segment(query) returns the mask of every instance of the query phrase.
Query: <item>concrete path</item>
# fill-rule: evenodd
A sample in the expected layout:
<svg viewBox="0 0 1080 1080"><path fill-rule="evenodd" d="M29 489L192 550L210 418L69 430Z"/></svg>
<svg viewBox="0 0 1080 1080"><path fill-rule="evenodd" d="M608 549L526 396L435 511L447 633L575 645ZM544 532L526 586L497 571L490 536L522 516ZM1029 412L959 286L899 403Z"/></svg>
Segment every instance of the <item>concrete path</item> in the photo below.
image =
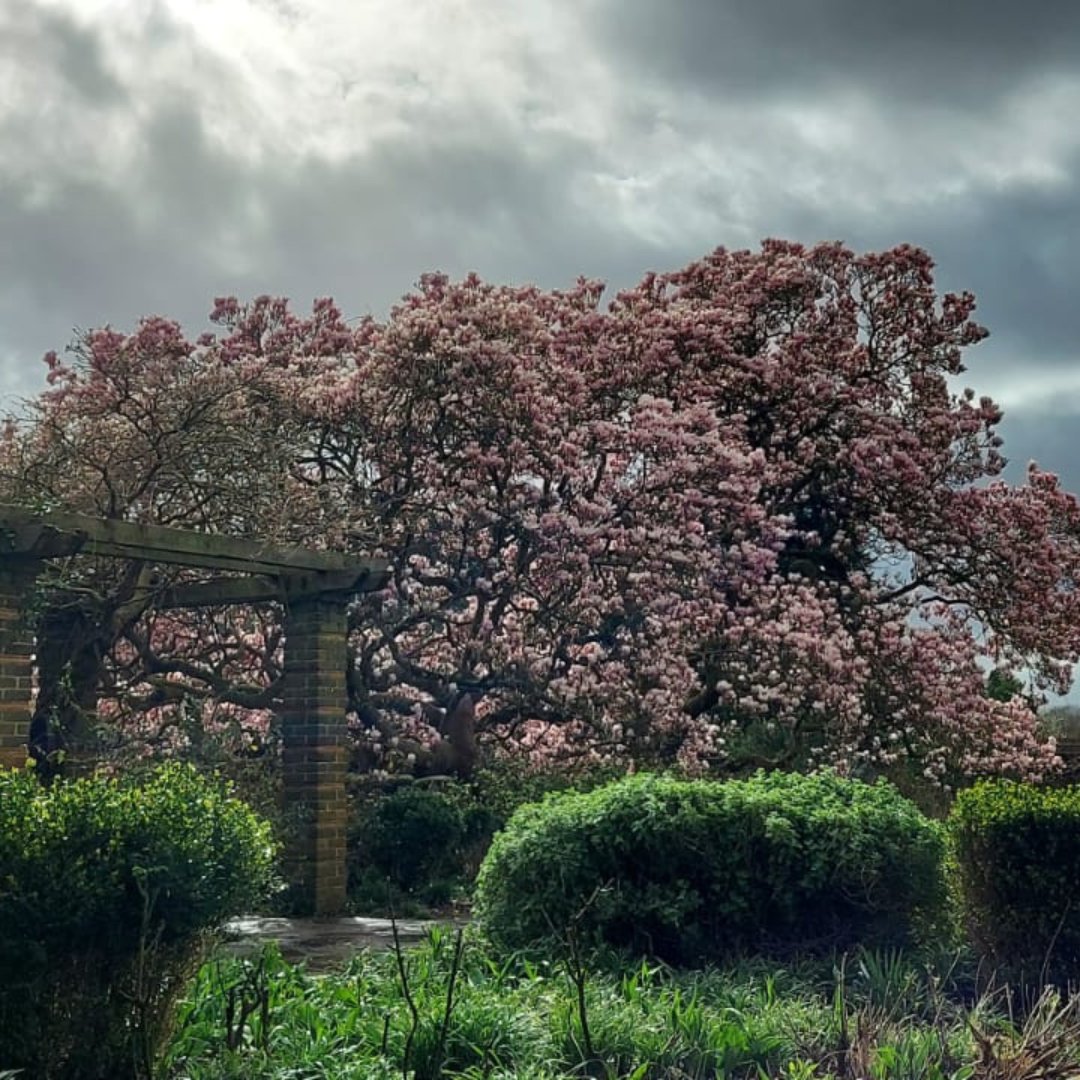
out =
<svg viewBox="0 0 1080 1080"><path fill-rule="evenodd" d="M360 917L348 917L324 919L298 919L263 917L240 917L226 923L225 950L236 955L248 955L257 951L265 942L276 941L285 959L292 963L304 962L309 971L323 971L344 964L356 953L362 950L382 951L393 947L392 923L387 919ZM415 920L397 920L398 936L403 945L412 945L424 940L432 927L438 925L454 928L465 924L465 918L443 921Z"/></svg>

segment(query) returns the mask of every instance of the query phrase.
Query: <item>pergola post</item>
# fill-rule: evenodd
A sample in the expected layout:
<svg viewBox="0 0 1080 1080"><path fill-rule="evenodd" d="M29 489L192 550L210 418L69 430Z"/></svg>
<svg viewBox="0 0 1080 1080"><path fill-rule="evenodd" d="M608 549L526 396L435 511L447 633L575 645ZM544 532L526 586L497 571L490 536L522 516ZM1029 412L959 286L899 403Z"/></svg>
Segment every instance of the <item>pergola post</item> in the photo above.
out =
<svg viewBox="0 0 1080 1080"><path fill-rule="evenodd" d="M30 721L32 716L32 676L34 645L26 617L27 600L33 591L42 564L36 559L5 555L0 560L0 766L22 766L27 759Z"/></svg>
<svg viewBox="0 0 1080 1080"><path fill-rule="evenodd" d="M336 914L344 908L346 889L346 607L351 596L381 589L389 576L388 561L301 547L253 543L251 539L57 511L40 514L29 509L0 503L0 761L21 764L26 758L31 718L33 641L21 617L24 597L31 593L42 560L85 554L210 571L211 580L185 581L143 598L157 609L219 607L235 604L282 603L286 613L285 680L282 709L285 801L292 837L286 857L298 907L314 914Z"/></svg>
<svg viewBox="0 0 1080 1080"><path fill-rule="evenodd" d="M346 898L347 811L345 785L347 768L346 733L346 597L332 592L293 597L286 610L282 729L285 809L290 838L286 859L288 877L294 889L295 906L302 913L320 915L341 914Z"/></svg>

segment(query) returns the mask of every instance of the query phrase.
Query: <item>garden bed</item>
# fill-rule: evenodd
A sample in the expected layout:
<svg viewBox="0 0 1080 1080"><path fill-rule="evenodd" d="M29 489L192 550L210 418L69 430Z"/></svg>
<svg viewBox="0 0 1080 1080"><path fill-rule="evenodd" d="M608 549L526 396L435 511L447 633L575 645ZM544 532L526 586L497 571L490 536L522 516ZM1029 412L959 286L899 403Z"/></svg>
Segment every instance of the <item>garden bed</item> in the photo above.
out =
<svg viewBox="0 0 1080 1080"><path fill-rule="evenodd" d="M1080 1075L1080 1000L1066 1006L1050 991L1022 1019L1015 1000L992 992L974 993L975 966L960 954L920 963L894 951L859 951L830 959L773 966L751 959L707 971L677 974L661 966L609 960L581 973L557 963L496 961L478 941L466 940L458 951L456 936L441 928L414 950L361 954L331 974L316 978L306 968L290 966L273 947L256 956L221 958L205 967L181 1008L179 1025L160 1074L176 1080L375 1080L386 1077L541 1080L588 1077L624 1080L702 1080L719 1076L752 1080L924 1080L928 1078L1064 1080Z"/></svg>

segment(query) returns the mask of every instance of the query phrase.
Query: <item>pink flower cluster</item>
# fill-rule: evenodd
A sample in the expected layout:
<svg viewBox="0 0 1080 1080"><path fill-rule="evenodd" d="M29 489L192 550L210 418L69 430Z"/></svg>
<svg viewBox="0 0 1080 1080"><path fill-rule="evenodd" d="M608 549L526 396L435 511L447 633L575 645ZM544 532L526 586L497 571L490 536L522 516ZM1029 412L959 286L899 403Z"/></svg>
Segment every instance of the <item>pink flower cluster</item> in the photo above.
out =
<svg viewBox="0 0 1080 1080"><path fill-rule="evenodd" d="M426 275L384 322L347 323L328 299L300 318L281 299L217 300L213 316L221 331L189 343L174 323L149 318L130 336L105 329L84 336L68 365L48 357L50 388L0 438L0 496L119 517L387 556L394 572L383 594L358 598L351 610L351 706L358 736L383 753L396 731L423 742L460 692L471 694L483 738L528 756L677 762L692 772L719 766L752 734L763 765L824 762L871 769L909 758L936 781L993 771L1036 777L1055 765L1054 746L1037 740L1033 705L1044 690L1062 691L1080 654L1080 508L1051 475L1033 469L1024 488L1000 483L999 409L988 399L949 391L964 349L982 339L970 294L937 296L929 256L908 246L873 255L768 240L759 252L719 250L679 271L647 278L602 307L602 285L583 279L564 292ZM140 606L131 572L85 568L131 617L113 625L109 686L130 704L165 674L203 698L265 709L280 678L280 634L273 611L155 616L151 600ZM1028 674L1031 694L1004 704L986 697L982 672L988 662Z"/></svg>

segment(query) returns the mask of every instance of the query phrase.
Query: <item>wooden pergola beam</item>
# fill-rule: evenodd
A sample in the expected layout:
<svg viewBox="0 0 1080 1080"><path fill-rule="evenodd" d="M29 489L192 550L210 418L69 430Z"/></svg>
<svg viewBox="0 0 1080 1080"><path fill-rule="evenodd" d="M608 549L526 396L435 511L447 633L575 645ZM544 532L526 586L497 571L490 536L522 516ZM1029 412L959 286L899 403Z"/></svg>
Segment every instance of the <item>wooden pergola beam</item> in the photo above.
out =
<svg viewBox="0 0 1080 1080"><path fill-rule="evenodd" d="M203 582L180 584L166 588L154 596L153 605L159 609L188 609L223 606L231 604L278 603L286 605L300 597L318 594L339 594L344 595L374 591L384 586L388 572L381 571L365 571L358 575L353 572L285 574L273 579L256 577L222 579Z"/></svg>
<svg viewBox="0 0 1080 1080"><path fill-rule="evenodd" d="M274 577L309 573L312 586L319 575L334 575L338 581L351 575L353 582L367 582L366 589L377 588L389 569L385 559L358 559L343 553L315 551L299 546L282 547L242 538L132 522L96 518L67 512L35 513L27 508L0 504L0 553L43 559L80 554L107 556Z"/></svg>

